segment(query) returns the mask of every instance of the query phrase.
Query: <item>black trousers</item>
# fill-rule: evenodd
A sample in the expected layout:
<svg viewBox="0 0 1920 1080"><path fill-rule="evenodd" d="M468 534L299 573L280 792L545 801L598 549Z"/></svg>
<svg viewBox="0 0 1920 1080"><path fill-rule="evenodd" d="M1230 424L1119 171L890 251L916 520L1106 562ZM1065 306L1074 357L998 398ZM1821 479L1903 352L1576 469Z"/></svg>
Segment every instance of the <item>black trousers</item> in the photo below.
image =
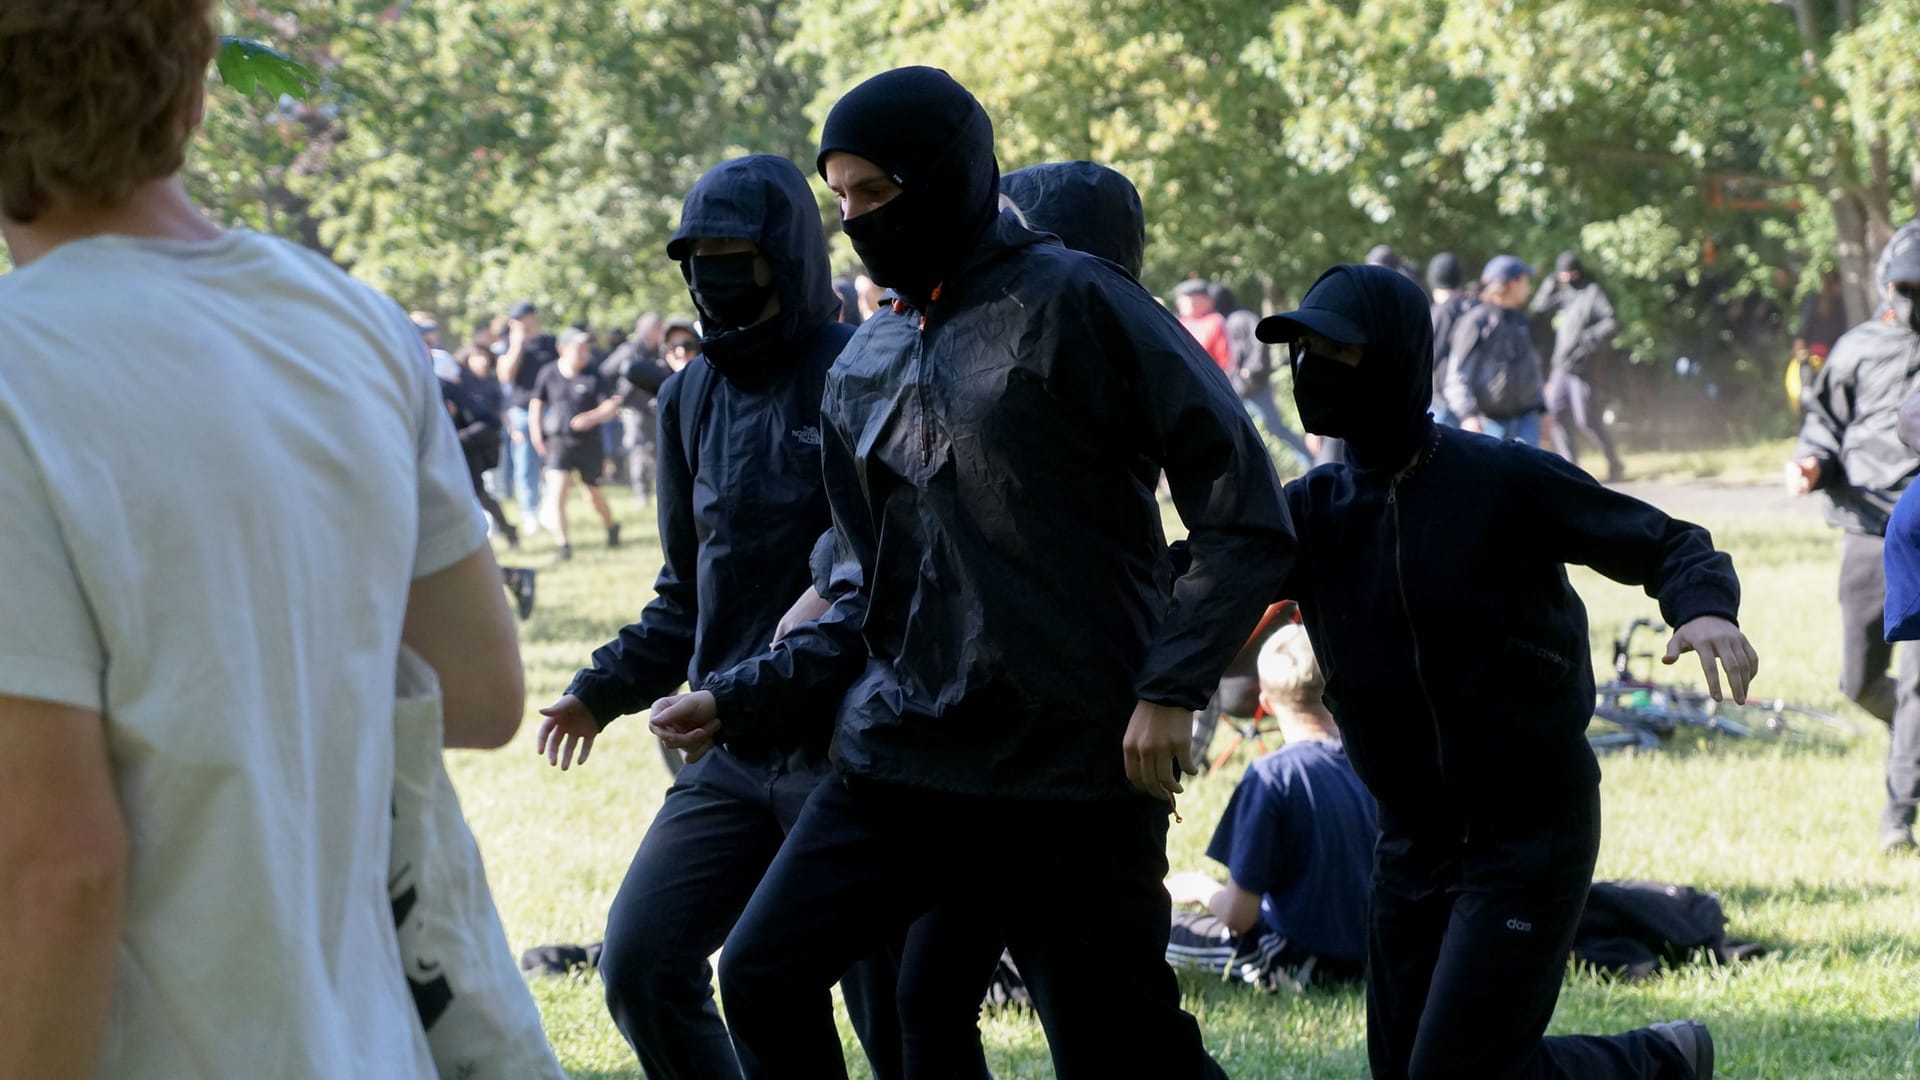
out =
<svg viewBox="0 0 1920 1080"><path fill-rule="evenodd" d="M683 768L643 840L609 912L606 941L599 963L610 1012L650 1080L728 1080L742 1075L731 1040L716 1007L708 958L721 947L815 787L832 774L818 758L801 753L745 758L722 748ZM826 985L841 981L851 1019L879 1080L902 1077L900 1027L895 1005L898 939L874 939L872 946L831 972Z"/></svg>
<svg viewBox="0 0 1920 1080"><path fill-rule="evenodd" d="M1171 905L1163 885L1168 807L1140 796L1085 802L1013 800L956 796L850 779L820 785L728 940L721 962L721 988L743 1070L749 1078L829 1079L846 1076L827 992L838 972L945 902L979 903L989 913L1028 983L1060 1080L1142 1075L1171 1080L1225 1076L1203 1049L1198 1024L1181 1009L1177 980L1164 961ZM903 968L902 983L914 986L915 972ZM1076 913L1062 928L1062 911Z"/></svg>
<svg viewBox="0 0 1920 1080"><path fill-rule="evenodd" d="M1370 897L1370 934L1367 985L1369 1059L1373 1076L1382 1080L1519 1080L1523 1078L1692 1080L1691 1070L1669 1039L1646 1028L1618 1035L1543 1037L1555 1007L1599 847L1599 802L1596 790L1590 798L1543 821L1516 822L1499 837L1433 838L1383 818Z"/></svg>
<svg viewBox="0 0 1920 1080"><path fill-rule="evenodd" d="M1563 372L1552 375L1545 389L1545 397L1553 419L1552 439L1555 451L1570 462L1578 464L1579 447L1576 433L1585 435L1602 452L1611 470L1619 470L1620 462L1602 413L1594 407L1592 384L1583 377Z"/></svg>
<svg viewBox="0 0 1920 1080"><path fill-rule="evenodd" d="M1892 735L1885 767L1887 802L1882 815L1882 829L1895 830L1912 826L1920 799L1920 646L1910 644L1901 648L1897 679L1888 675L1895 648L1884 639L1885 570L1883 538L1850 533L1843 536L1839 592L1842 621L1841 689L1844 695L1890 726Z"/></svg>

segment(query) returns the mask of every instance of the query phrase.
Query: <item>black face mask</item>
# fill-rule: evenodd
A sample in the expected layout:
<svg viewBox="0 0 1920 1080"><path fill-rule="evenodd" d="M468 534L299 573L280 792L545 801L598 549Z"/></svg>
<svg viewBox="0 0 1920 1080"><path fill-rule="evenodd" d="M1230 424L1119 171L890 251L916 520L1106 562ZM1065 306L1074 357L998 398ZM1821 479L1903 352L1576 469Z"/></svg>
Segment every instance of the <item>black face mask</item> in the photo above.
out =
<svg viewBox="0 0 1920 1080"><path fill-rule="evenodd" d="M1372 433L1369 421L1378 411L1378 402L1370 400L1360 369L1328 356L1309 352L1296 342L1292 352L1294 399L1304 428L1310 432L1332 438L1365 440Z"/></svg>
<svg viewBox="0 0 1920 1080"><path fill-rule="evenodd" d="M929 241L945 233L913 191L905 191L880 207L844 221L843 228L875 282L910 297L927 298L940 282L942 271L937 258L930 258Z"/></svg>
<svg viewBox="0 0 1920 1080"><path fill-rule="evenodd" d="M754 274L756 255L750 251L722 255L692 256L682 266L695 304L721 330L737 330L752 325L764 312L773 293L773 286L757 284Z"/></svg>

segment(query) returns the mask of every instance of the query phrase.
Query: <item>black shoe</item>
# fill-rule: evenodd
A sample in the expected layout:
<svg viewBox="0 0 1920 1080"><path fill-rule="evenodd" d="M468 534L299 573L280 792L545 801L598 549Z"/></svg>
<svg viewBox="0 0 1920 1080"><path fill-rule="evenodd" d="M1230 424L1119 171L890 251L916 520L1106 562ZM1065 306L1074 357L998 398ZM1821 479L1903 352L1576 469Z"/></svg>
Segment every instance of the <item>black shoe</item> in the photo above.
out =
<svg viewBox="0 0 1920 1080"><path fill-rule="evenodd" d="M1881 845L1883 853L1890 857L1902 857L1914 855L1920 848L1916 846L1915 840L1910 827L1890 828L1883 831L1881 838Z"/></svg>
<svg viewBox="0 0 1920 1080"><path fill-rule="evenodd" d="M572 559L572 552L570 544L562 543L557 548L559 559L564 561Z"/></svg>
<svg viewBox="0 0 1920 1080"><path fill-rule="evenodd" d="M1694 1080L1712 1080L1714 1073L1714 1045L1712 1037L1705 1025L1697 1021L1688 1020L1652 1024L1649 1028L1667 1039L1678 1049L1693 1071Z"/></svg>
<svg viewBox="0 0 1920 1080"><path fill-rule="evenodd" d="M567 976L586 973L596 969L602 945L597 943L590 946L568 945L550 945L527 950L520 957L520 967L524 974L534 976Z"/></svg>
<svg viewBox="0 0 1920 1080"><path fill-rule="evenodd" d="M607 541L609 549L617 549L620 545L620 541L621 527L618 523L607 526Z"/></svg>
<svg viewBox="0 0 1920 1080"><path fill-rule="evenodd" d="M507 585L515 598L519 618L523 621L529 619L534 609L536 596L536 571L525 568L505 568L504 572Z"/></svg>

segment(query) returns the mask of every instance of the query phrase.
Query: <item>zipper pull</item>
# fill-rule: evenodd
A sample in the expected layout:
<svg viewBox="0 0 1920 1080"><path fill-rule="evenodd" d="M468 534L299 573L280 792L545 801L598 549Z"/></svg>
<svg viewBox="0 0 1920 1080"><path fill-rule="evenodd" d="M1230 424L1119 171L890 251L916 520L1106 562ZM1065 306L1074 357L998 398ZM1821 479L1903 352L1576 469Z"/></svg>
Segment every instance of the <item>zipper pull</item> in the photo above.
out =
<svg viewBox="0 0 1920 1080"><path fill-rule="evenodd" d="M1390 483L1386 502L1389 506L1396 505L1398 480L1396 480Z"/></svg>

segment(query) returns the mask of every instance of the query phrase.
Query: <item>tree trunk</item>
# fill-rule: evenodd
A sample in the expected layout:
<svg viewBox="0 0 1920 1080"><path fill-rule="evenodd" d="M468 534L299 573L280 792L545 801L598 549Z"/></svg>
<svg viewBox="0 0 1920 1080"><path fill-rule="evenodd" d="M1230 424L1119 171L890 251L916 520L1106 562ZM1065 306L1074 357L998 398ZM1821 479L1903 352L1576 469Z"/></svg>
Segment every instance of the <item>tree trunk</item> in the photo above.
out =
<svg viewBox="0 0 1920 1080"><path fill-rule="evenodd" d="M1854 325L1867 321L1877 307L1873 260L1878 250L1869 246L1868 217L1856 192L1837 187L1828 194L1835 228L1837 262L1843 283L1843 292L1849 324Z"/></svg>

